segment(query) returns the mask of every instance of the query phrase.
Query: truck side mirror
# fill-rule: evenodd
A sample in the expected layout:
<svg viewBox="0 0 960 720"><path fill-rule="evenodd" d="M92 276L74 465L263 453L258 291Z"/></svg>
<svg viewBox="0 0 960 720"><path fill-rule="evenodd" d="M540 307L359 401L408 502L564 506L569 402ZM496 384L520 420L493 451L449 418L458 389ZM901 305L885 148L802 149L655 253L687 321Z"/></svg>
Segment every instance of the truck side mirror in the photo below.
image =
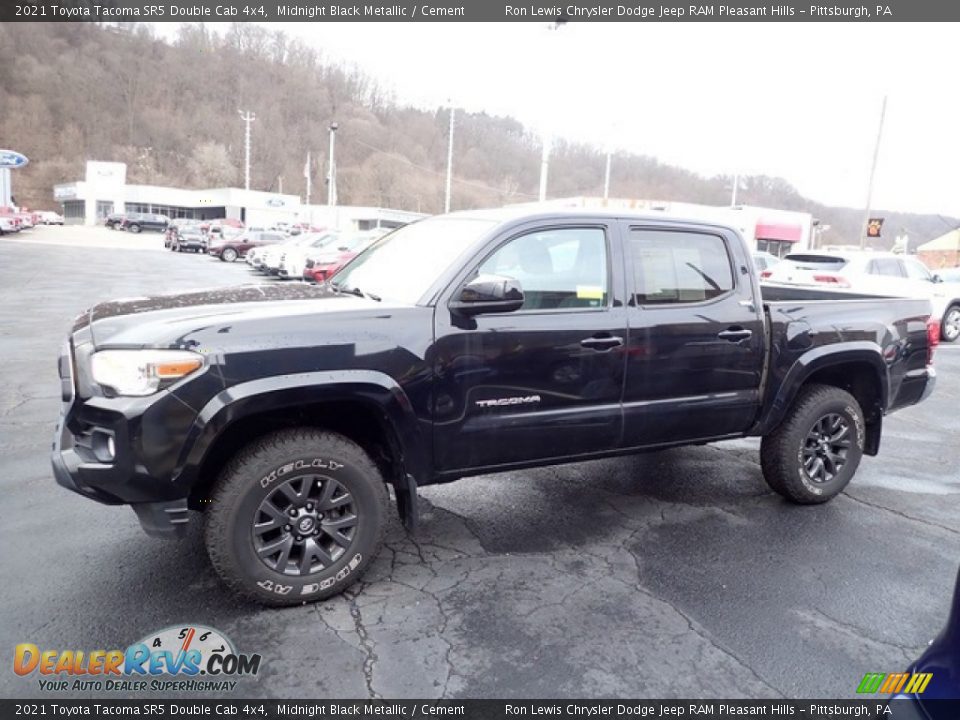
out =
<svg viewBox="0 0 960 720"><path fill-rule="evenodd" d="M467 317L487 313L499 313L512 312L521 308L524 302L524 295L520 282L514 278L490 274L481 274L469 281L449 304L449 309L453 312Z"/></svg>

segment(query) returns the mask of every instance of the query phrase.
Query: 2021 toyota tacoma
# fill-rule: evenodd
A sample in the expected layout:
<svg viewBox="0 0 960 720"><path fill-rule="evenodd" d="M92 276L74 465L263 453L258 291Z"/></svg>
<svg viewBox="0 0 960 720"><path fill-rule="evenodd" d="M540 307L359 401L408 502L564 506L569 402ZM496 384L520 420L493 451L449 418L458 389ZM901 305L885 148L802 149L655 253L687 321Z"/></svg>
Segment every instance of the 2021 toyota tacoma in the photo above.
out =
<svg viewBox="0 0 960 720"><path fill-rule="evenodd" d="M746 436L761 436L762 473L775 492L796 503L821 503L839 494L864 456L878 453L884 415L923 400L933 389L932 353L938 331L926 300L868 298L829 300L827 293L787 288L760 289L747 245L731 227L627 213L507 209L452 214L417 222L387 235L353 260L327 284L251 286L102 303L77 319L59 360L63 405L53 449L53 468L59 484L100 502L132 505L147 533L173 534L202 512L207 549L215 569L230 587L270 605L315 601L341 591L361 575L379 551L388 510L388 485L408 528L417 522L417 487L489 472L589 459Z"/></svg>

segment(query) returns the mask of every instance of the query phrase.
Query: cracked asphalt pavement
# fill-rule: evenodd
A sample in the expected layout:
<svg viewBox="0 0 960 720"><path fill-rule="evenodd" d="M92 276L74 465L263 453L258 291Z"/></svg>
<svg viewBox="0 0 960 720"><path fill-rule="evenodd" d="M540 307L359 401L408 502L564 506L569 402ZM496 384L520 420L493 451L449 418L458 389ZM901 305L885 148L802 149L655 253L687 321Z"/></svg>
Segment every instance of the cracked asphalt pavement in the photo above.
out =
<svg viewBox="0 0 960 720"><path fill-rule="evenodd" d="M887 418L880 457L866 458L846 493L823 507L792 507L766 488L758 464L756 439L593 462L471 478L421 491L423 522L413 538L393 519L385 548L364 579L345 594L323 603L279 610L262 608L233 597L219 584L200 545L199 522L182 541L146 538L129 508L101 506L58 487L51 477L48 454L60 402L55 357L74 316L95 302L121 296L246 282L247 266L160 251L157 235L129 239L139 250L68 244L82 233L68 227L36 229L37 243L0 239L0 455L2 462L0 649L8 668L16 642L60 649L118 649L168 625L200 623L222 630L241 651L264 656L260 675L240 680L233 697L419 698L502 697L851 697L865 671L896 671L915 658L945 622L960 551L960 346L938 350L939 387L927 402ZM0 696L40 697L36 678L22 678L0 672Z"/></svg>

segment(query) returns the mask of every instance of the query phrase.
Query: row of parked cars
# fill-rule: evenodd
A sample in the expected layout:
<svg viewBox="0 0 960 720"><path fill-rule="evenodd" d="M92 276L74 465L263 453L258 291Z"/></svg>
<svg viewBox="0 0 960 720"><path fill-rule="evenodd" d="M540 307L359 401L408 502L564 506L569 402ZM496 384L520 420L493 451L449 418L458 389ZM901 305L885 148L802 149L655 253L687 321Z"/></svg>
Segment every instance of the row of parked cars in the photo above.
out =
<svg viewBox="0 0 960 720"><path fill-rule="evenodd" d="M342 232L328 231L309 233L277 243L253 248L246 255L246 260L252 269L262 274L285 279L299 279L316 283L326 282L355 257L383 236L389 230L379 229L362 232Z"/></svg>
<svg viewBox="0 0 960 720"><path fill-rule="evenodd" d="M0 235L9 234L32 228L38 225L64 225L64 219L62 215L52 211L33 211L8 207L0 207Z"/></svg>
<svg viewBox="0 0 960 720"><path fill-rule="evenodd" d="M960 268L949 268L932 271L915 256L882 252L851 250L821 250L817 249L789 254L780 259L766 253L755 253L754 262L758 270L761 284L785 286L817 288L852 295L862 294L927 299L931 302L934 318L940 322L941 340L954 343L960 336Z"/></svg>
<svg viewBox="0 0 960 720"><path fill-rule="evenodd" d="M199 253L230 263L243 259L256 272L277 278L324 282L389 230L383 229L355 232L341 232L300 226L264 229L247 229L222 222L174 221L167 230L165 246L172 251Z"/></svg>

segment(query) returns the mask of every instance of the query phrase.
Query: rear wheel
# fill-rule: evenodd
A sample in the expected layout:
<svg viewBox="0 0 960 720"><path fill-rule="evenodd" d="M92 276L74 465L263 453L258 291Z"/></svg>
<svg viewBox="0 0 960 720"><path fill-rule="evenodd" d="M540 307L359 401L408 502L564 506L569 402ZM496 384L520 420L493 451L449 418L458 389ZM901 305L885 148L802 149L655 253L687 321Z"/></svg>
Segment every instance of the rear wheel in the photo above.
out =
<svg viewBox="0 0 960 720"><path fill-rule="evenodd" d="M129 233L130 232L136 234L141 232L141 228L140 226L135 224L132 224L128 226Z"/></svg>
<svg viewBox="0 0 960 720"><path fill-rule="evenodd" d="M387 489L375 465L360 447L341 435L310 429L282 431L263 438L241 451L222 473L213 493L205 530L205 542L213 566L229 587L266 605L283 606L315 601L340 593L362 575L381 548L387 515Z"/></svg>
<svg viewBox="0 0 960 720"><path fill-rule="evenodd" d="M960 335L960 305L954 304L949 307L945 313L943 319L941 326L941 337L944 342L955 342Z"/></svg>
<svg viewBox="0 0 960 720"><path fill-rule="evenodd" d="M814 504L829 501L844 489L855 473L863 454L865 425L861 408L855 398L844 390L831 386L813 384L804 388L781 425L771 434L763 438L761 445L761 465L765 479L771 488L786 499L799 504Z"/></svg>
<svg viewBox="0 0 960 720"><path fill-rule="evenodd" d="M227 262L233 262L237 259L238 255L236 250L228 247L222 251L221 256L221 260Z"/></svg>

